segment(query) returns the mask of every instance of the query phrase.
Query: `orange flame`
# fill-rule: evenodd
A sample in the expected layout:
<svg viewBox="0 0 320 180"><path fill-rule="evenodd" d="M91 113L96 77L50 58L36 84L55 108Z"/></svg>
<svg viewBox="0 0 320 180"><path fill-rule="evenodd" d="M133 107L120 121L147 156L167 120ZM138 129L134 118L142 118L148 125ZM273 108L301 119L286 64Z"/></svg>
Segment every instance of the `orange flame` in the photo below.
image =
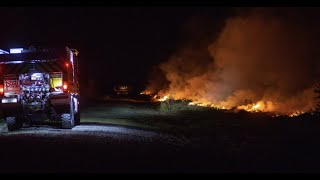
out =
<svg viewBox="0 0 320 180"><path fill-rule="evenodd" d="M240 110L244 110L248 112L273 112L275 108L275 104L273 102L269 101L258 101L258 102L245 105L241 105L236 107L236 109ZM212 102L206 101L203 102L199 101L192 101L187 105L194 106L199 106L212 108L224 110L229 110L233 108L229 107L213 104ZM156 95L153 98L155 101L162 102L170 99L179 100L172 97L174 96L164 95L162 96ZM296 110L295 112L287 114L288 116L293 117L301 115L305 113L305 112ZM279 115L280 114L276 115L279 116Z"/></svg>
<svg viewBox="0 0 320 180"><path fill-rule="evenodd" d="M257 103L253 103L251 104L238 106L237 109L245 110L249 112L261 112L272 111L273 107L273 103L269 101L266 102L262 101L258 101Z"/></svg>
<svg viewBox="0 0 320 180"><path fill-rule="evenodd" d="M151 91L144 91L139 94L141 95L151 95L152 94Z"/></svg>
<svg viewBox="0 0 320 180"><path fill-rule="evenodd" d="M165 101L170 97L167 96L165 96L161 98L157 101Z"/></svg>

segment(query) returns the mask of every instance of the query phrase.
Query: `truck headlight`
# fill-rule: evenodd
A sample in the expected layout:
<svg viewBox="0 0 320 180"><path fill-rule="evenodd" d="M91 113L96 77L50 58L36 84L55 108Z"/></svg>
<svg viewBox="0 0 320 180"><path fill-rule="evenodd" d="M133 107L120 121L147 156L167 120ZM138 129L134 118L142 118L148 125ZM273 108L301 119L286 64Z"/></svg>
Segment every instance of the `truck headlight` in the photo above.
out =
<svg viewBox="0 0 320 180"><path fill-rule="evenodd" d="M4 98L0 101L3 103L17 103L18 102L17 98Z"/></svg>

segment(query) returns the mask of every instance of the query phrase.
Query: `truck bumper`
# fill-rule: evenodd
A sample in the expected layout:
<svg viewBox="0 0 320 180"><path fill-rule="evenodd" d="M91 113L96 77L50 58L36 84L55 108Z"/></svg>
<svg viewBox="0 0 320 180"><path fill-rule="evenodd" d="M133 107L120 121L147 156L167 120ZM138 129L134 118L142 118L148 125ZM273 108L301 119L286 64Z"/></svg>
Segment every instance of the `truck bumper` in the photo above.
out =
<svg viewBox="0 0 320 180"><path fill-rule="evenodd" d="M1 103L1 105L0 105L2 110L4 114L4 115L8 116L6 115L21 115L20 112L20 107L21 109L20 103Z"/></svg>

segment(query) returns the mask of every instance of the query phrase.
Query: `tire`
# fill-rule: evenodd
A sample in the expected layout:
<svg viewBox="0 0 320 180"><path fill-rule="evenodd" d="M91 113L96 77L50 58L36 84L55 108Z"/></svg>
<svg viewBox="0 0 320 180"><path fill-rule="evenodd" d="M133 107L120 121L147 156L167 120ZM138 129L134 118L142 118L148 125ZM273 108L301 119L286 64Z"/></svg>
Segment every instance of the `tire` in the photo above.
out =
<svg viewBox="0 0 320 180"><path fill-rule="evenodd" d="M61 118L62 128L69 129L73 128L75 125L75 121L74 106L73 102L70 102L70 113L63 113L61 114Z"/></svg>
<svg viewBox="0 0 320 180"><path fill-rule="evenodd" d="M74 116L72 116L71 112L70 114L68 113L64 113L62 114L61 115L62 128L69 129L73 128L75 125Z"/></svg>
<svg viewBox="0 0 320 180"><path fill-rule="evenodd" d="M16 130L22 127L22 123L19 122L17 117L13 116L14 117L5 117L5 120L7 124L9 132L10 131Z"/></svg>

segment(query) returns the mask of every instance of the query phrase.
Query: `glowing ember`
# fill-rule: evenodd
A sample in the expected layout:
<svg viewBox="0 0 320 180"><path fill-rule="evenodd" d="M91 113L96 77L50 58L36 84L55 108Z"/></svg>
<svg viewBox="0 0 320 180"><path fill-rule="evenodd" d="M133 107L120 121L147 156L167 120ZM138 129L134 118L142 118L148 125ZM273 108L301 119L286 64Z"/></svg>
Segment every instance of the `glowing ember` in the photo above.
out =
<svg viewBox="0 0 320 180"><path fill-rule="evenodd" d="M258 108L262 105L259 104L257 104L253 106L253 110L259 109Z"/></svg>
<svg viewBox="0 0 320 180"><path fill-rule="evenodd" d="M293 113L288 116L293 117L301 115L305 113L306 112L301 111L297 111Z"/></svg>
<svg viewBox="0 0 320 180"><path fill-rule="evenodd" d="M165 96L161 98L157 101L166 101L168 98L168 96Z"/></svg>
<svg viewBox="0 0 320 180"><path fill-rule="evenodd" d="M153 94L149 91L144 91L139 94L141 95L149 95Z"/></svg>
<svg viewBox="0 0 320 180"><path fill-rule="evenodd" d="M265 102L261 101L259 101L259 102L247 105L238 106L237 109L245 110L249 112L253 112L266 111L267 107L265 104Z"/></svg>
<svg viewBox="0 0 320 180"><path fill-rule="evenodd" d="M187 105L199 106L206 107L210 107L215 108L218 107L214 105L210 102L203 102L205 103L197 102L191 102Z"/></svg>
<svg viewBox="0 0 320 180"><path fill-rule="evenodd" d="M244 105L236 106L235 108L239 110L244 110L248 112L274 112L274 110L276 106L276 104L270 101L257 101L259 102ZM192 101L188 103L188 105L193 106L197 106L206 107L224 110L230 110L234 108L235 107L221 105L217 105L212 103L213 102L206 101L202 102L198 101ZM179 100L173 96L165 95L164 96L154 95L153 98L154 101L161 101L159 102L165 101L169 99ZM288 113L287 115L291 117L293 117L301 115L305 113L304 111L295 111L292 113ZM278 116L280 116L280 114L275 115Z"/></svg>

